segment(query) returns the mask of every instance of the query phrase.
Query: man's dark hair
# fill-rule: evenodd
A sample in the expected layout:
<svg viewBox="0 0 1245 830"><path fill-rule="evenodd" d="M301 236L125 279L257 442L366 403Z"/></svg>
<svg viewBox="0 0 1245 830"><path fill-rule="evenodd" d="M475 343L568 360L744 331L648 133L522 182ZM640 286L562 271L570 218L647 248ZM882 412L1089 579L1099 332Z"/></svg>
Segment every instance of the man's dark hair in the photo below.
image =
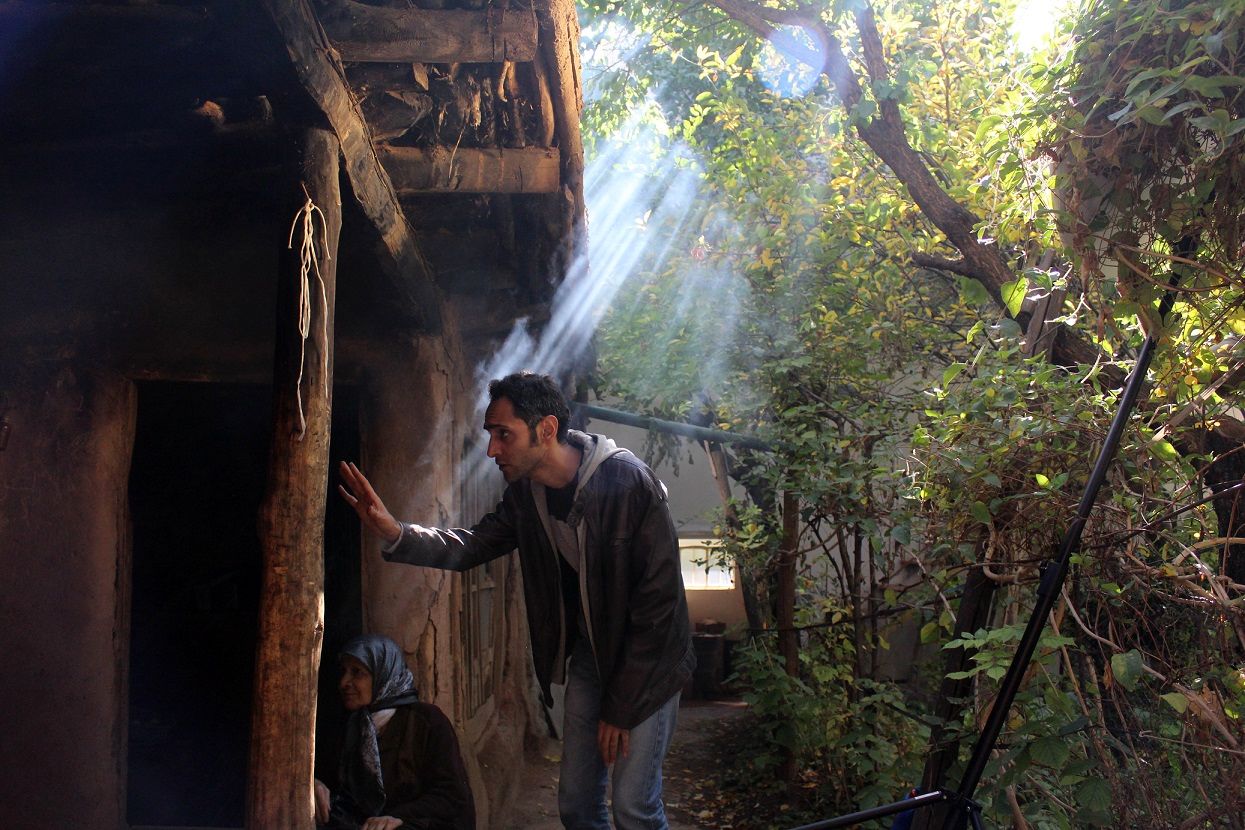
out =
<svg viewBox="0 0 1245 830"><path fill-rule="evenodd" d="M489 382L488 390L491 404L504 397L511 402L516 416L529 426L532 442L536 441L536 426L542 418L551 414L558 420L557 439L559 443L566 443L569 418L568 404L557 383L550 376L527 371L521 371Z"/></svg>

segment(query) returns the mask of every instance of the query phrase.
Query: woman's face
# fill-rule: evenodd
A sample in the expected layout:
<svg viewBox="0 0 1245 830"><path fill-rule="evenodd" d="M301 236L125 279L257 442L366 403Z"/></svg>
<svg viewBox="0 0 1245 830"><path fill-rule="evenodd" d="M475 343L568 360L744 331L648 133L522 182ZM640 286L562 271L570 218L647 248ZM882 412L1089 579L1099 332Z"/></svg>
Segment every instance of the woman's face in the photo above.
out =
<svg viewBox="0 0 1245 830"><path fill-rule="evenodd" d="M373 698L372 675L361 661L352 656L346 655L341 658L342 675L339 684L339 689L345 708L349 711L354 711L365 707L371 703Z"/></svg>

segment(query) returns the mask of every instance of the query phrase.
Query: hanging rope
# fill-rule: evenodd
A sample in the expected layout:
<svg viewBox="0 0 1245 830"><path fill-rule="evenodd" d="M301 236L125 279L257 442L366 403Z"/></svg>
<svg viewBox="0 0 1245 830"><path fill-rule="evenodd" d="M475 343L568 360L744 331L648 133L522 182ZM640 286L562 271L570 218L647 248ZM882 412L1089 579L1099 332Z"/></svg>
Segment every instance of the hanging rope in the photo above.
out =
<svg viewBox="0 0 1245 830"><path fill-rule="evenodd" d="M310 278L313 272L319 284L321 303L321 322L324 347L320 351L321 384L326 401L328 397L328 349L327 320L328 314L327 289L319 268L319 261L315 241L315 216L319 215L322 231L327 239L327 223L322 211L315 205L303 183L306 201L296 214L291 227L287 246L292 250L295 233L301 223L302 231L299 249L300 267L299 323L300 343L300 356L298 377L295 390L299 424L297 440L301 441L305 434L306 426L301 390L306 353L306 343L311 331L312 306ZM324 255L329 258L327 246Z"/></svg>

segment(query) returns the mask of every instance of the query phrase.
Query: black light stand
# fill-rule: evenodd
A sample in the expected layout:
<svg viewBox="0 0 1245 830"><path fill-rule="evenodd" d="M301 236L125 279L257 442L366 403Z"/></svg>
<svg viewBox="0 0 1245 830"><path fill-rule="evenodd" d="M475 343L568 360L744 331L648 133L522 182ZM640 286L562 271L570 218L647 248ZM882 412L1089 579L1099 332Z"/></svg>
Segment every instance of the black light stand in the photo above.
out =
<svg viewBox="0 0 1245 830"><path fill-rule="evenodd" d="M984 726L975 744L959 787L953 791L941 789L902 801L798 827L793 830L826 830L853 826L865 821L945 803L953 806L944 823L943 830L962 830L970 824L977 830L982 828L980 805L973 800L979 782L1036 649L1049 615L1054 606L1070 568L1072 556L1078 551L1082 532L1116 453L1123 432L1137 400L1157 344L1156 333L1148 333L1125 387L1120 402L1084 491L1076 516L1066 531L1056 557L1043 564L1037 594L1037 602ZM1158 320L1165 320L1175 300L1175 293L1169 290L1160 303Z"/></svg>

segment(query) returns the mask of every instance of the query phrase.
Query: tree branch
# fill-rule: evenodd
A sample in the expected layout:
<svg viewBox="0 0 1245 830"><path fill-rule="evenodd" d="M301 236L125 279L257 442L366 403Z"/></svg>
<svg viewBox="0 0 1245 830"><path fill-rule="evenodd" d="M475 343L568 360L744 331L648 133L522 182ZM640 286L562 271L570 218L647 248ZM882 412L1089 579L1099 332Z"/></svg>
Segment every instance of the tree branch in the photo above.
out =
<svg viewBox="0 0 1245 830"><path fill-rule="evenodd" d="M910 262L919 267L948 272L975 279L984 282L985 276L982 272L964 259L949 259L935 255L918 252L911 255Z"/></svg>
<svg viewBox="0 0 1245 830"><path fill-rule="evenodd" d="M1200 391L1158 430L1152 440L1156 442L1163 439L1177 429L1190 417L1202 411L1211 397L1217 393L1222 397L1229 397L1245 379L1245 358L1241 358L1228 370ZM1235 418L1224 416L1222 420L1235 423ZM1226 433L1230 438L1234 432L1229 424Z"/></svg>
<svg viewBox="0 0 1245 830"><path fill-rule="evenodd" d="M1006 308L1001 287L1015 279L1015 273L997 246L978 238L977 229L980 219L946 192L922 157L908 142L895 100L887 98L879 99L881 117L867 121L855 112L863 94L861 81L850 65L837 38L821 21L812 21L798 12L768 8L750 0L711 0L728 16L765 38L774 34L777 24L799 24L825 39L825 56L811 56L806 48L787 49L790 39L774 38L775 45L787 54L824 74L834 85L859 137L892 171L903 184L924 216L947 236L948 241L964 256L964 268L971 269L972 277L981 281L999 308ZM867 68L875 80L884 80L889 76L876 23L871 8L867 7L856 15ZM1095 364L1101 360L1101 350L1075 332L1064 328L1054 347L1054 359L1064 365ZM1119 372L1103 371L1117 381Z"/></svg>
<svg viewBox="0 0 1245 830"><path fill-rule="evenodd" d="M878 86L889 80L888 67L881 38L876 25L876 21L872 8L864 4L857 12L856 18L861 40L862 53L883 120L893 129L903 130L901 116L896 99L891 96L884 97L877 94Z"/></svg>
<svg viewBox="0 0 1245 830"><path fill-rule="evenodd" d="M770 40L785 54L825 75L834 84L849 111L859 102L863 94L859 81L842 51L838 40L816 15L802 11L779 9L762 6L750 0L710 0L731 18L765 39ZM781 30L779 26L796 26L804 29L817 39L824 50L824 54L809 49L792 35Z"/></svg>

